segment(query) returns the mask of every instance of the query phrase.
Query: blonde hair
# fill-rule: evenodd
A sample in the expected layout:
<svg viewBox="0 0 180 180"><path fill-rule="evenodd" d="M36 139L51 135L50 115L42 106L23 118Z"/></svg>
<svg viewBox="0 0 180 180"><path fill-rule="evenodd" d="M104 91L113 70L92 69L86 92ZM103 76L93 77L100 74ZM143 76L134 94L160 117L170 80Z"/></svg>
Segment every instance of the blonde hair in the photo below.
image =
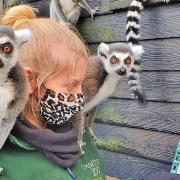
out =
<svg viewBox="0 0 180 180"><path fill-rule="evenodd" d="M38 93L44 80L49 76L60 72L67 68L72 71L75 65L76 61L81 58L88 59L88 54L87 49L83 42L79 39L77 35L67 28L65 26L61 25L54 21L48 19L42 18L37 18L31 7L26 5L20 5L13 7L6 12L4 17L0 19L0 24L5 25L9 25L15 29L19 29L28 28L32 31L32 37L29 42L24 44L21 50L21 57L20 61L23 66L32 68L37 78L38 89ZM38 128L42 128L43 124L39 115L39 104L34 94L29 96L29 100L27 104L23 113L26 117L27 112L33 114L36 120L27 119L32 125ZM58 47L62 53L64 49L68 50L68 53L63 53L56 57L51 52L54 45L59 45Z"/></svg>

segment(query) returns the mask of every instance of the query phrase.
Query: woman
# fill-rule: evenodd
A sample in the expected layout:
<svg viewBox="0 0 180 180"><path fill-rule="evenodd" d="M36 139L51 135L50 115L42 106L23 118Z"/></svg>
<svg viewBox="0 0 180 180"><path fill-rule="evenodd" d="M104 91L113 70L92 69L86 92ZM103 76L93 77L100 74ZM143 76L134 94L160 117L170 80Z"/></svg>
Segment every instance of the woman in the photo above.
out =
<svg viewBox="0 0 180 180"><path fill-rule="evenodd" d="M78 179L95 179L93 178L105 179L102 174L103 170L100 165L102 162L97 153L89 134L86 131L85 140L88 144L84 148L85 154L82 158L79 145L77 141L77 129L73 121L73 116L79 112L83 107L83 102L84 98L81 86L84 79L87 65L88 54L86 48L80 39L71 31L65 27L51 20L42 18L37 19L31 7L24 5L20 5L10 9L0 21L0 24L11 26L16 29L30 28L33 35L30 41L23 46L21 50L21 61L27 76L29 84L29 99L25 108L21 115L20 115L12 132L11 142L21 147L16 147L8 142L0 153L1 164L5 170L5 175L10 179L30 179L68 179L75 178L71 171L75 173ZM26 151L35 148L37 151ZM41 155L44 154L49 161L48 161ZM18 161L17 167L13 165ZM27 150L22 150L22 148Z"/></svg>

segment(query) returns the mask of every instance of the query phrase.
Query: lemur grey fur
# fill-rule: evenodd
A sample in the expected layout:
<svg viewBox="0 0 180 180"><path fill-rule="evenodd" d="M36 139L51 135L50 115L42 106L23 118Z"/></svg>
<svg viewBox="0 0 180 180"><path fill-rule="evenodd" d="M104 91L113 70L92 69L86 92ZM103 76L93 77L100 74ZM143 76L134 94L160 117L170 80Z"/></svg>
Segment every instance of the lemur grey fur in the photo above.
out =
<svg viewBox="0 0 180 180"><path fill-rule="evenodd" d="M84 8L87 12L91 13L90 14L92 18L94 14L98 13L99 9L98 7L95 7L93 10L86 1L87 0L51 0L50 5L50 18L53 19L54 19L62 24L68 25L69 27L69 23L73 25L75 25L77 22L79 18L80 14L81 8Z"/></svg>
<svg viewBox="0 0 180 180"><path fill-rule="evenodd" d="M98 48L98 56L90 57L89 63L88 65L85 79L83 83L83 91L85 95L84 116L85 120L85 127L89 127L90 128L93 122L94 117L95 115L96 109L95 107L103 100L111 95L117 87L119 83L119 82L123 77L123 76L128 74L134 66L135 58L140 56L143 52L141 46L137 45L137 46L130 47L128 44L124 43L119 43L109 44L101 43ZM88 116L89 113L91 117Z"/></svg>
<svg viewBox="0 0 180 180"><path fill-rule="evenodd" d="M143 9L145 0L133 0L128 11L127 18L126 34L128 43L118 43L109 45L104 43L101 43L98 48L98 56L92 57L90 58L88 66L85 80L83 84L83 89L86 99L84 109L85 127L90 128L94 120L97 109L97 105L105 98L111 95L116 88L121 78L123 78L123 75L127 75L129 79L129 82L133 96L137 96L141 102L145 102L144 92L143 92L139 77L140 65L139 61L138 61L144 52L142 45L137 45L140 37L139 31L140 25L139 26L140 13ZM112 59L114 61L114 65L110 64ZM130 61L130 64L125 63L125 61ZM162 0L167 1L168 0Z"/></svg>
<svg viewBox="0 0 180 180"><path fill-rule="evenodd" d="M22 112L27 101L28 95L27 83L26 76L23 69L19 63L19 50L22 44L29 40L31 35L30 31L26 29L22 30L15 31L7 26L0 26L0 149L1 149L7 138L15 123L17 116ZM0 174L2 174L3 169L0 167Z"/></svg>
<svg viewBox="0 0 180 180"><path fill-rule="evenodd" d="M128 43L121 43L109 44L101 43L98 48L98 56L92 57L90 58L88 66L85 80L83 84L83 89L86 99L84 109L85 127L91 127L95 114L97 110L96 106L103 100L112 94L116 88L119 82L123 77L125 75L127 75L129 79L129 83L133 94L138 97L140 102L145 102L144 93L140 82L139 73L140 69L140 65L138 61L144 52L142 45L138 45L138 41L140 37L139 30L140 25L139 24L140 13L143 8L144 2L143 0L133 0L128 11L127 20L127 27L126 25L127 32L126 34ZM88 117L88 113L90 116L92 117Z"/></svg>

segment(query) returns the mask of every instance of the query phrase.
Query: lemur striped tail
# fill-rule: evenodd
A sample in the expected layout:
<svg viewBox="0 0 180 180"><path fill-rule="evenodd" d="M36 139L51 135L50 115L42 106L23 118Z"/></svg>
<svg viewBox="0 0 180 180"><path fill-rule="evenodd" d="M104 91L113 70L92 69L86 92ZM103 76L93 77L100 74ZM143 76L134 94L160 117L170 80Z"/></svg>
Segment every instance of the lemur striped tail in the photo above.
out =
<svg viewBox="0 0 180 180"><path fill-rule="evenodd" d="M142 86L140 82L140 64L139 60L144 51L142 46L140 45L139 44L140 35L139 32L140 26L139 21L141 16L140 13L144 8L144 3L148 0L133 0L129 8L127 15L126 35L127 42L128 44L131 48L133 52L134 58L135 59L133 68L131 70L128 74L128 78L129 80L128 84L130 85L130 89L133 97L134 99L134 96L138 98L140 102L144 102L145 101L145 97Z"/></svg>

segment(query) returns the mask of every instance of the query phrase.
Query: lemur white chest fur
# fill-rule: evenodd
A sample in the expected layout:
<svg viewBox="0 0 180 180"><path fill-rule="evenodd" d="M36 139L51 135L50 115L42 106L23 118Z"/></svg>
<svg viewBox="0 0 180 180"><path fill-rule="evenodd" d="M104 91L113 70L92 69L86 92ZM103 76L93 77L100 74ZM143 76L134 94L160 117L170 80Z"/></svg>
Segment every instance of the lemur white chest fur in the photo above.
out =
<svg viewBox="0 0 180 180"><path fill-rule="evenodd" d="M77 6L77 3L76 3L72 0L59 0L63 9L64 12L67 17Z"/></svg>
<svg viewBox="0 0 180 180"><path fill-rule="evenodd" d="M11 85L7 82L8 83L0 84L0 120L2 120L2 119L7 117L7 111L9 103L13 100L15 92L13 88L13 86L8 86Z"/></svg>
<svg viewBox="0 0 180 180"><path fill-rule="evenodd" d="M112 94L117 86L120 79L115 75L108 75L105 80L104 82L97 93L89 102L85 104L84 109L85 112L87 112L93 108L93 107L97 105L103 100Z"/></svg>
<svg viewBox="0 0 180 180"><path fill-rule="evenodd" d="M21 30L15 31L7 26L0 26L0 149L1 149L13 127L18 116L23 110L26 104L28 97L28 91L27 86L28 88L26 77L23 68L18 61L19 59L19 50L23 43L29 40L31 36L31 32L28 30ZM3 169L0 166L0 177L2 174Z"/></svg>

